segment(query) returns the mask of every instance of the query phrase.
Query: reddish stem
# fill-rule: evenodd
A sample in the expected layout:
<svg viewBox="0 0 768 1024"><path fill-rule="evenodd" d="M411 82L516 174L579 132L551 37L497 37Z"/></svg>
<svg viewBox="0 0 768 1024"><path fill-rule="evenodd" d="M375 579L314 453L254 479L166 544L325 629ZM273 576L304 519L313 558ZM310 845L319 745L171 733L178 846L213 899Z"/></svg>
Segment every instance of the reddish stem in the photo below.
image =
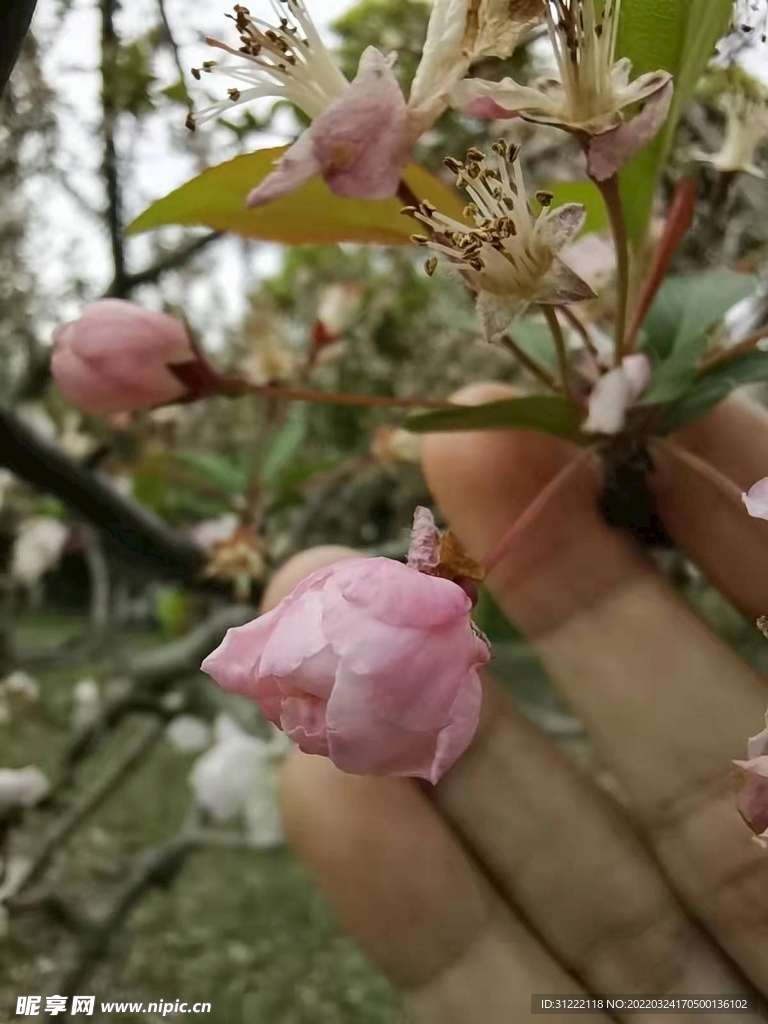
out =
<svg viewBox="0 0 768 1024"><path fill-rule="evenodd" d="M697 184L694 178L684 178L678 185L669 212L662 237L656 249L651 267L640 294L634 316L625 341L625 350L633 351L640 328L651 305L666 275L672 260L683 237L692 224L697 196Z"/></svg>
<svg viewBox="0 0 768 1024"><path fill-rule="evenodd" d="M454 403L445 400L362 395L269 385L259 385L237 378L222 377L219 382L218 393L233 397L239 397L246 394L256 394L265 398L290 401L300 401L329 404L398 408L426 408L443 409L457 407Z"/></svg>
<svg viewBox="0 0 768 1024"><path fill-rule="evenodd" d="M589 448L581 451L571 459L541 491L514 522L511 527L492 551L483 559L481 564L488 575L498 564L518 537L562 488L575 472L593 456L593 449Z"/></svg>

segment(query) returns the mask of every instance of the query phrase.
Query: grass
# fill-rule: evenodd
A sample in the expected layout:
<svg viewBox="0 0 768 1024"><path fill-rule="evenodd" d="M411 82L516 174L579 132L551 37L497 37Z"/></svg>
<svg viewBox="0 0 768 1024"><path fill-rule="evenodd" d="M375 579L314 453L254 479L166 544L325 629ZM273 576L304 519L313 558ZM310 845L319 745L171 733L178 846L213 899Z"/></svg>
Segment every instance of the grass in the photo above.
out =
<svg viewBox="0 0 768 1024"><path fill-rule="evenodd" d="M217 1024L392 1024L401 1020L398 998L385 979L368 964L355 943L343 934L299 863L287 849L267 851L204 849L190 856L179 878L166 890L151 890L113 942L108 957L83 986L84 993L105 1001L165 1001L210 1002L213 1010L202 1019ZM134 775L75 834L47 876L55 889L95 914L103 911L135 862L136 853L173 837L185 818L189 804L187 776L193 757L181 754L161 740ZM26 914L13 920L8 938L0 941L0 1022L13 1020L18 995L53 994L76 945L70 930L42 916ZM0 766L39 764L55 778L64 741L73 683L88 674L87 666L68 666L41 673L41 705L0 727ZM142 723L126 723L84 773L81 785L87 785ZM34 814L14 845L28 852L34 849L58 810ZM91 1020L137 1022L190 1019L183 1015L156 1016L128 1012L99 1015L98 1008ZM61 634L58 624L45 620L40 631L46 644ZM26 644L34 641L37 632L26 623L21 636ZM136 640L142 647L157 640L145 637Z"/></svg>

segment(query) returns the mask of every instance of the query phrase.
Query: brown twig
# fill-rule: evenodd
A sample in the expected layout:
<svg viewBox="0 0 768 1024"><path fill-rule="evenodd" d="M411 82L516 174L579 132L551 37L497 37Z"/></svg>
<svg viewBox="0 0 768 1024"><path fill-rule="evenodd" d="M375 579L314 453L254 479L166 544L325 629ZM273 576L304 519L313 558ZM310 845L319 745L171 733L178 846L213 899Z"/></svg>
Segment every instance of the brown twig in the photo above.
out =
<svg viewBox="0 0 768 1024"><path fill-rule="evenodd" d="M752 351L760 341L768 337L768 326L764 326L752 332L738 342L712 353L703 360L699 368L700 373L707 372L715 368L726 364L739 357Z"/></svg>
<svg viewBox="0 0 768 1024"><path fill-rule="evenodd" d="M43 842L21 884L19 891L26 889L39 879L79 825L103 803L135 767L139 765L148 751L162 736L166 723L164 718L159 717L144 730L100 776L83 798L60 817Z"/></svg>
<svg viewBox="0 0 768 1024"><path fill-rule="evenodd" d="M566 343L562 328L559 322L556 311L550 306L543 305L541 308L551 331L555 347L562 388L571 403L575 405L570 383L570 370Z"/></svg>
<svg viewBox="0 0 768 1024"><path fill-rule="evenodd" d="M118 115L116 79L119 44L114 21L117 8L117 0L100 0L101 24L101 57L103 160L102 166L105 180L107 203L105 212L114 269L114 296L121 297L124 293L124 284L126 273L123 228L123 206L115 134Z"/></svg>
<svg viewBox="0 0 768 1024"><path fill-rule="evenodd" d="M663 235L655 251L651 267L640 294L632 321L625 342L626 351L633 351L640 328L651 305L666 275L672 260L683 237L692 224L697 196L697 185L695 179L685 178L678 185L667 218Z"/></svg>
<svg viewBox="0 0 768 1024"><path fill-rule="evenodd" d="M562 386L544 365L526 352L509 334L501 336L500 341L510 352L520 364L524 368L552 390L559 393L563 391Z"/></svg>

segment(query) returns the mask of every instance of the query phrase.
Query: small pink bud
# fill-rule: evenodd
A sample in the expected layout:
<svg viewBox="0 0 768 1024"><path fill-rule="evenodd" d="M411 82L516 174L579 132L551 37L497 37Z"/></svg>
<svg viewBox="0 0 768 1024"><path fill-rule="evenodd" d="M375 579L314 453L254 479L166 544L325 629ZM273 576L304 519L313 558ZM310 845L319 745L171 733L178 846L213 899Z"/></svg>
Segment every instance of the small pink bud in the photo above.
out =
<svg viewBox="0 0 768 1024"><path fill-rule="evenodd" d="M53 375L64 394L86 412L107 413L126 411L163 405L183 397L189 389L171 372L170 365L199 362L183 323L167 315L150 312L124 300L104 299L86 307L79 319L63 326L56 331L52 367Z"/></svg>
<svg viewBox="0 0 768 1024"><path fill-rule="evenodd" d="M473 629L469 616L472 601L458 584L385 558L347 560L319 570L306 579L276 608L244 626L230 629L220 646L201 665L223 688L253 698L268 719L284 731L304 752L328 756L340 769L355 774L414 776L436 783L466 749L478 726L482 690L477 670L490 656L488 645Z"/></svg>
<svg viewBox="0 0 768 1024"><path fill-rule="evenodd" d="M768 477L757 482L750 488L748 492L742 494L742 499L750 516L763 519L768 519Z"/></svg>

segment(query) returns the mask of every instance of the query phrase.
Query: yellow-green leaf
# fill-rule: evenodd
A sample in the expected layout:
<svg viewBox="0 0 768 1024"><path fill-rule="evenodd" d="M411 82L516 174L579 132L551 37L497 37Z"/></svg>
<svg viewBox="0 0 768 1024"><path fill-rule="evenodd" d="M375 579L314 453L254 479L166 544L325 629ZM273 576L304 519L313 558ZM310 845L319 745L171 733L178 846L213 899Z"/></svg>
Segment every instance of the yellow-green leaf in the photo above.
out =
<svg viewBox="0 0 768 1024"><path fill-rule="evenodd" d="M374 201L336 197L319 177L290 195L259 208L250 210L245 207L246 196L270 171L274 162L286 149L279 147L249 153L209 169L153 204L128 227L132 234L170 225L205 226L217 231L230 232L257 240L296 244L334 244L344 242L406 244L414 230L412 221L400 213L402 202L397 199ZM464 205L458 193L418 165L412 164L404 171L404 180L418 199L427 200L449 216L461 218Z"/></svg>

